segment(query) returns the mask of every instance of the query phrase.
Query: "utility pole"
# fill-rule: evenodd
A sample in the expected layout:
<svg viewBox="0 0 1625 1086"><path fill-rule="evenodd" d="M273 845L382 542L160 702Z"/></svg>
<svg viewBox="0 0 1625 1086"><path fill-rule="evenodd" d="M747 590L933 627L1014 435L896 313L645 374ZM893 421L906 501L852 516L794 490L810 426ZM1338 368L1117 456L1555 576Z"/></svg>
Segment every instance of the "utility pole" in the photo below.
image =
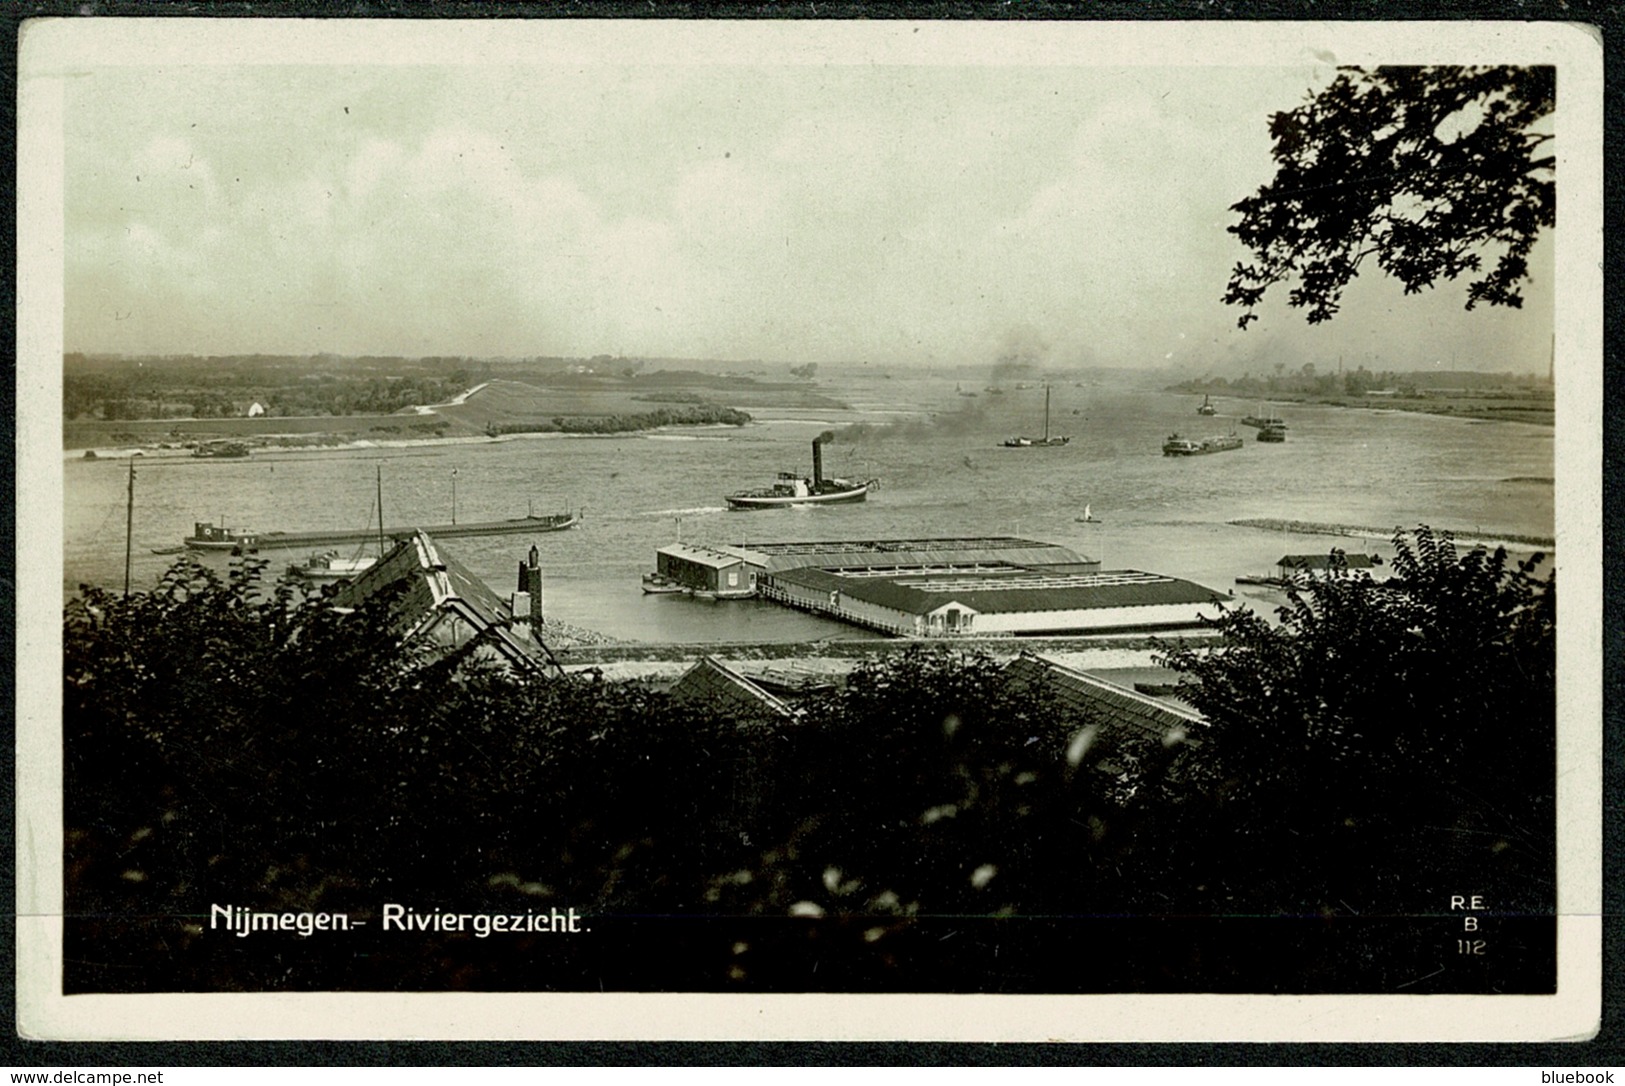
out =
<svg viewBox="0 0 1625 1086"><path fill-rule="evenodd" d="M127 490L127 509L126 540L123 595L127 598L130 590L133 525L133 490L135 478L135 464L132 456L129 468Z"/></svg>

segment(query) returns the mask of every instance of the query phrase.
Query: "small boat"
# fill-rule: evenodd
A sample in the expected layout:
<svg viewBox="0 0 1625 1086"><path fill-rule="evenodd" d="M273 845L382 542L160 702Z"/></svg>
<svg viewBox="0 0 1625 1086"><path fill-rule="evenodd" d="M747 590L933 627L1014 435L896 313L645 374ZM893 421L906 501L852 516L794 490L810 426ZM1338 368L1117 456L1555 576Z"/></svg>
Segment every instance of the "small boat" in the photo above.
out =
<svg viewBox="0 0 1625 1086"><path fill-rule="evenodd" d="M739 492L725 497L729 507L735 509L758 509L813 504L833 504L865 501L870 490L878 488L878 479L860 481L838 478L824 478L822 470L821 446L831 435L826 433L813 440L813 473L811 477L800 477L792 473L780 472L770 488Z"/></svg>
<svg viewBox="0 0 1625 1086"><path fill-rule="evenodd" d="M1200 416L1211 416L1216 415L1216 408L1211 404L1209 395L1204 394L1204 402L1196 409L1196 413Z"/></svg>
<svg viewBox="0 0 1625 1086"><path fill-rule="evenodd" d="M1084 512L1082 516L1075 518L1076 522L1081 523L1099 523L1100 521L1093 516L1090 505L1086 504Z"/></svg>
<svg viewBox="0 0 1625 1086"><path fill-rule="evenodd" d="M307 562L290 565L287 571L292 575L310 581L320 583L353 579L373 566L378 561L375 556L343 558L334 550L311 555Z"/></svg>
<svg viewBox="0 0 1625 1086"><path fill-rule="evenodd" d="M646 594L682 594L690 591L687 587L658 573L650 572L644 574L642 578L642 591Z"/></svg>
<svg viewBox="0 0 1625 1086"><path fill-rule="evenodd" d="M212 522L194 522L194 533L183 540L184 547L197 550L229 551L254 548L258 539L258 533L242 529L236 529L223 526L216 527Z"/></svg>
<svg viewBox="0 0 1625 1086"><path fill-rule="evenodd" d="M1256 440L1265 443L1281 443L1286 441L1287 428L1284 423L1279 425L1271 424L1261 428Z"/></svg>
<svg viewBox="0 0 1625 1086"><path fill-rule="evenodd" d="M249 445L241 442L221 441L214 441L198 445L191 454L195 458L241 458L250 456Z"/></svg>
<svg viewBox="0 0 1625 1086"><path fill-rule="evenodd" d="M1234 434L1197 439L1181 437L1178 433L1173 433L1162 445L1163 456L1183 456L1202 455L1242 448L1242 439Z"/></svg>
<svg viewBox="0 0 1625 1086"><path fill-rule="evenodd" d="M150 548L152 555L170 556L180 554L184 552L186 548L181 545Z"/></svg>
<svg viewBox="0 0 1625 1086"><path fill-rule="evenodd" d="M1003 442L1003 447L1014 448L1043 447L1062 447L1070 442L1070 436L1059 436L1051 437L1049 432L1050 406L1050 388L1046 384L1045 389L1046 394L1043 438L1033 438L1021 436L1009 438Z"/></svg>

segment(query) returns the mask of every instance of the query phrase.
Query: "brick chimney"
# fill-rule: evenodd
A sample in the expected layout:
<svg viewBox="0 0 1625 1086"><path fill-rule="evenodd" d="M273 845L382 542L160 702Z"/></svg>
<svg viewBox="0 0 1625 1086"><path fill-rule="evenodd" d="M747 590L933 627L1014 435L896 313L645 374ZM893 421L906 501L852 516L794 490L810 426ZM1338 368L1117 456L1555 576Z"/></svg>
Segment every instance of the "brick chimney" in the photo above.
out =
<svg viewBox="0 0 1625 1086"><path fill-rule="evenodd" d="M515 620L522 621L528 619L534 631L539 634L543 621L543 609L542 580L537 546L532 545L526 560L519 565L517 591L515 595L516 609L514 615ZM518 614L517 606L524 606L521 596L528 597L528 615Z"/></svg>

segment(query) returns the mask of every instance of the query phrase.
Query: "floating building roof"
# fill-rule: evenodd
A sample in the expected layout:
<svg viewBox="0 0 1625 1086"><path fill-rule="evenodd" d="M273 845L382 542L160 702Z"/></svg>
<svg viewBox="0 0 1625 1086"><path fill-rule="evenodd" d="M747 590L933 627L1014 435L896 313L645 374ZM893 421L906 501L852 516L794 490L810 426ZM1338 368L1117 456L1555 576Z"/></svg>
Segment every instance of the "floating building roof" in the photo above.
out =
<svg viewBox="0 0 1625 1086"><path fill-rule="evenodd" d="M746 560L742 556L722 548L680 543L674 543L659 548L657 553L679 558L689 562L713 568L724 568L737 565Z"/></svg>
<svg viewBox="0 0 1625 1086"><path fill-rule="evenodd" d="M889 569L914 566L922 567L969 566L992 564L1015 566L1069 567L1081 570L1097 567L1099 563L1062 546L1013 536L785 542L749 542L710 549L738 556L772 573L809 567L828 569Z"/></svg>
<svg viewBox="0 0 1625 1086"><path fill-rule="evenodd" d="M1327 553L1313 554L1285 555L1276 564L1284 569L1309 570L1326 570L1334 568L1355 569L1367 569L1384 563L1380 556L1357 553L1348 553L1335 549Z"/></svg>
<svg viewBox="0 0 1625 1086"><path fill-rule="evenodd" d="M956 569L888 576L865 576L814 568L797 569L775 574L775 581L826 591L837 591L849 597L912 614L927 614L952 603L981 614L1024 612L1067 611L1175 604L1204 604L1231 598L1228 594L1184 580L1135 570L1100 572L1039 572L1010 565L1004 568Z"/></svg>

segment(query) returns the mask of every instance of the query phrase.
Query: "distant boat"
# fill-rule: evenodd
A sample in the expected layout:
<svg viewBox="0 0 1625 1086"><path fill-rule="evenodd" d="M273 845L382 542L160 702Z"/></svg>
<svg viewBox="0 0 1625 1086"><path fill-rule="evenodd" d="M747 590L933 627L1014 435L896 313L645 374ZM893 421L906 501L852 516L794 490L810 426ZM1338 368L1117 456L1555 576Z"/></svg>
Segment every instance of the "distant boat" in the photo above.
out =
<svg viewBox="0 0 1625 1086"><path fill-rule="evenodd" d="M813 473L811 477L800 477L790 472L781 472L769 488L738 492L725 498L732 509L759 509L811 504L833 504L865 501L870 490L879 487L877 478L861 481L838 478L824 478L822 471L821 447L830 435L821 435L813 441Z"/></svg>
<svg viewBox="0 0 1625 1086"><path fill-rule="evenodd" d="M1091 506L1086 504L1083 516L1075 518L1078 523L1100 523L1100 521L1092 515Z"/></svg>
<svg viewBox="0 0 1625 1086"><path fill-rule="evenodd" d="M1284 430L1288 424L1281 418L1273 415L1264 415L1261 406L1258 414L1246 416L1241 420L1242 424L1262 429L1266 427L1277 427Z"/></svg>
<svg viewBox="0 0 1625 1086"><path fill-rule="evenodd" d="M249 445L240 442L222 441L215 441L198 445L191 454L195 458L241 458L250 456Z"/></svg>
<svg viewBox="0 0 1625 1086"><path fill-rule="evenodd" d="M1185 438L1174 432L1162 445L1163 456L1184 456L1201 455L1238 449L1243 446L1242 439L1233 433L1226 436L1215 436L1202 439Z"/></svg>
<svg viewBox="0 0 1625 1086"><path fill-rule="evenodd" d="M1210 402L1210 397L1204 393L1204 402L1196 409L1196 413L1200 416L1211 416L1216 415L1216 408Z"/></svg>
<svg viewBox="0 0 1625 1086"><path fill-rule="evenodd" d="M1265 443L1282 443L1286 441L1287 427L1283 424L1270 424L1261 428L1256 440Z"/></svg>
<svg viewBox="0 0 1625 1086"><path fill-rule="evenodd" d="M1023 436L1012 437L1003 442L1004 447L1016 448L1039 447L1059 447L1067 445L1070 441L1070 436L1050 437L1050 389L1047 384L1044 389L1046 393L1043 438L1031 438Z"/></svg>

